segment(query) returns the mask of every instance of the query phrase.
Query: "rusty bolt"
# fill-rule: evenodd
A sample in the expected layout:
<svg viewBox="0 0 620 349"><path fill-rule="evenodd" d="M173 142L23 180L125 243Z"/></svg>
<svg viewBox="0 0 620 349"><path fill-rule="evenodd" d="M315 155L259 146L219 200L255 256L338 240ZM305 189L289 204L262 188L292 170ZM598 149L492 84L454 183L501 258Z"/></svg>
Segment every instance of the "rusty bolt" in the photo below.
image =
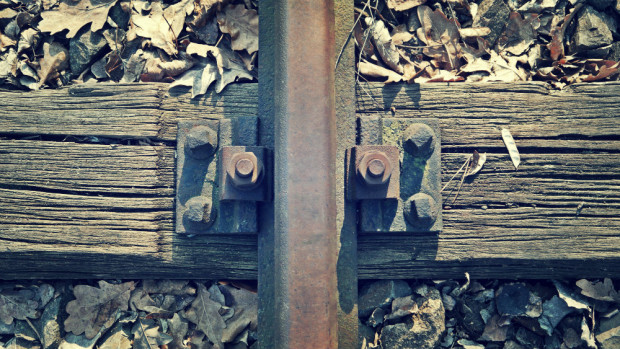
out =
<svg viewBox="0 0 620 349"><path fill-rule="evenodd" d="M404 205L404 213L405 217L410 224L425 227L431 226L437 218L439 213L439 207L434 199L430 196L424 193L417 193L409 198Z"/></svg>
<svg viewBox="0 0 620 349"><path fill-rule="evenodd" d="M227 167L227 173L235 187L241 190L251 190L257 187L263 181L263 166L254 153L250 152L241 152L233 155Z"/></svg>
<svg viewBox="0 0 620 349"><path fill-rule="evenodd" d="M402 139L404 149L411 154L415 156L422 156L427 157L433 152L435 144L435 135L433 129L425 124L417 123L411 125L404 131Z"/></svg>
<svg viewBox="0 0 620 349"><path fill-rule="evenodd" d="M191 222L196 223L203 224L206 228L210 227L214 223L216 216L216 212L213 208L212 202L209 198L202 196L197 196L189 199L186 204L186 210L184 213L184 217Z"/></svg>
<svg viewBox="0 0 620 349"><path fill-rule="evenodd" d="M214 154L217 147L218 140L217 139L217 132L206 126L196 126L191 129L187 135L185 143L185 149L190 156L196 159L206 159L210 157Z"/></svg>
<svg viewBox="0 0 620 349"><path fill-rule="evenodd" d="M366 185L375 186L383 185L387 183L392 173L392 165L389 159L384 152L378 151L369 151L364 153L357 167L357 171L360 178Z"/></svg>

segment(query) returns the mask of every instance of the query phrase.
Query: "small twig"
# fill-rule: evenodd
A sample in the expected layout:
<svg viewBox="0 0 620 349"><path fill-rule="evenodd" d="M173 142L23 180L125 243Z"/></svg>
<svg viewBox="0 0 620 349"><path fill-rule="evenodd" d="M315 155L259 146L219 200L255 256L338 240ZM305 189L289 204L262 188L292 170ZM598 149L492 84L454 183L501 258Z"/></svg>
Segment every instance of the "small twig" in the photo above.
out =
<svg viewBox="0 0 620 349"><path fill-rule="evenodd" d="M471 156L470 156L459 169L451 178L444 186L440 191L441 192L443 192L445 189L452 181L463 169L469 162L471 158Z"/></svg>
<svg viewBox="0 0 620 349"><path fill-rule="evenodd" d="M138 318L138 319L142 333L149 348L149 349L153 349L149 341L144 328L143 325L143 324L140 318Z"/></svg>

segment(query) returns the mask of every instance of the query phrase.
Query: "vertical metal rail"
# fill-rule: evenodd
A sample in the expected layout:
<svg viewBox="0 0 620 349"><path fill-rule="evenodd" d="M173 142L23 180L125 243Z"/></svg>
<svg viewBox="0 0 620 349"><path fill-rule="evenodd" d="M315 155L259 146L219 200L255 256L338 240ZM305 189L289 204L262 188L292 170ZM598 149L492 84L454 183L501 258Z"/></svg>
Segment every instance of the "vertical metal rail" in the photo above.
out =
<svg viewBox="0 0 620 349"><path fill-rule="evenodd" d="M260 113L273 113L275 132L271 135L263 129L261 143L274 142L274 180L273 233L266 226L259 239L259 254L273 253L273 260L268 256L259 256L259 282L261 302L259 314L263 333L258 339L262 348L334 348L338 346L336 261L338 257L335 190L336 134L334 100L334 68L335 64L333 0L269 0L261 3L261 60L261 75L274 74L271 80L261 81L260 91L265 93L265 88L273 87L273 95L260 95ZM263 122L270 118L261 114Z"/></svg>
<svg viewBox="0 0 620 349"><path fill-rule="evenodd" d="M275 101L274 200L275 286L277 326L275 334L276 346L284 348L337 348L337 293L336 278L337 244L335 191L335 166L336 146L334 96L334 21L333 0L279 0L276 15L276 29L279 40L276 44Z"/></svg>

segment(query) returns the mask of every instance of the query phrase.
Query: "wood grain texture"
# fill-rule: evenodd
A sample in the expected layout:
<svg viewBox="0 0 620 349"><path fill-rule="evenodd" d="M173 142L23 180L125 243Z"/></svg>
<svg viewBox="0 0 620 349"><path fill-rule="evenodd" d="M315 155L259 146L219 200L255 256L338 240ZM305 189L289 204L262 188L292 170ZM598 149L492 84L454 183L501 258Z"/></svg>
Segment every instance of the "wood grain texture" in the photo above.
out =
<svg viewBox="0 0 620 349"><path fill-rule="evenodd" d="M608 142L620 139L620 121L618 117L620 102L620 83L577 85L562 91L548 90L544 84L451 84L443 83L419 85L392 84L388 85L370 84L360 84L358 88L358 112L365 115L382 114L394 107L396 117L428 117L439 118L442 132L442 144L445 151L457 148L504 148L499 131L504 127L510 130L520 149L563 149L620 151L618 142Z"/></svg>
<svg viewBox="0 0 620 349"><path fill-rule="evenodd" d="M468 157L472 148L488 151L486 164L478 175L465 181L456 201L450 185L444 193L444 231L438 235L362 234L358 239L359 278L429 278L462 277L465 271L478 278L620 276L620 137L615 115L620 108L619 84L575 85L566 91L552 92L539 85L416 85L373 86L377 99L393 101L383 107L396 106L396 117L437 116L442 124L442 179L445 184ZM76 88L72 91L39 91L35 103L43 107L33 108L33 96L9 98L14 112L0 111L0 136L13 139L0 140L0 278L161 278L256 278L256 235L178 237L173 231L174 155L176 123L180 118L221 117L256 112L256 86L249 84L228 88L223 96L194 101L185 95L171 96L159 85L138 84ZM21 139L25 134L99 136L126 138L150 138L152 145L110 145ZM509 126L521 151L522 163L516 172L501 142L499 126ZM358 114L384 113L383 109L370 106L358 90ZM582 111L571 116L557 106L564 103ZM51 98L66 104L54 110ZM569 131L561 127L573 121L577 126ZM25 111L26 119L21 121L15 110ZM512 110L518 106L530 110L529 114ZM0 92L0 99L9 96L18 92ZM460 97L459 102L449 101L447 96ZM536 102L541 116L533 116ZM420 93L418 104L410 98ZM498 110L509 111L498 117Z"/></svg>

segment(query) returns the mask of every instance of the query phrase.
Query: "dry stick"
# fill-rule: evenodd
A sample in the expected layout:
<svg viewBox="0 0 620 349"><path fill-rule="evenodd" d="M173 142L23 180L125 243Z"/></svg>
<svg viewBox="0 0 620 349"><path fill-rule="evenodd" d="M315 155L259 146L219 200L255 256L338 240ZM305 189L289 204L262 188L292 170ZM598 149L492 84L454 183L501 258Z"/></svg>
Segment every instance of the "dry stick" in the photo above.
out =
<svg viewBox="0 0 620 349"><path fill-rule="evenodd" d="M464 180L468 171L467 168L464 172L463 170L463 174L461 178L459 186L456 194L452 202L453 205L456 201L460 193L460 191L464 182ZM472 162L471 161L472 157L470 157L467 162L468 164Z"/></svg>
<svg viewBox="0 0 620 349"><path fill-rule="evenodd" d="M440 191L440 193L444 191L445 189L460 172L466 166L469 161L469 159L467 159L463 165L461 167L450 179L444 186Z"/></svg>

